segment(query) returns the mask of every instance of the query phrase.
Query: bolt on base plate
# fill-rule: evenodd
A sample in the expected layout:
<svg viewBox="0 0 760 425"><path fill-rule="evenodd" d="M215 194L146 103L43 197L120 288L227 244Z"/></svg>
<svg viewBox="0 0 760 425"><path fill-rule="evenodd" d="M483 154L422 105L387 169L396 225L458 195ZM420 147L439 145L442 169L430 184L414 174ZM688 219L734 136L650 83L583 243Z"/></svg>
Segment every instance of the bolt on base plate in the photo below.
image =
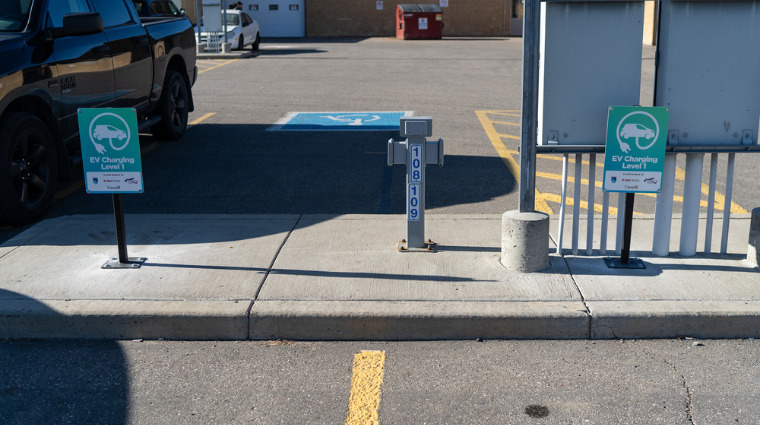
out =
<svg viewBox="0 0 760 425"><path fill-rule="evenodd" d="M127 263L121 263L118 258L112 258L101 266L101 269L138 269L148 259L145 257L129 257Z"/></svg>
<svg viewBox="0 0 760 425"><path fill-rule="evenodd" d="M429 239L423 245L423 247L416 248L414 247L408 247L408 242L403 238L397 245L397 252L429 252L436 253L436 244Z"/></svg>

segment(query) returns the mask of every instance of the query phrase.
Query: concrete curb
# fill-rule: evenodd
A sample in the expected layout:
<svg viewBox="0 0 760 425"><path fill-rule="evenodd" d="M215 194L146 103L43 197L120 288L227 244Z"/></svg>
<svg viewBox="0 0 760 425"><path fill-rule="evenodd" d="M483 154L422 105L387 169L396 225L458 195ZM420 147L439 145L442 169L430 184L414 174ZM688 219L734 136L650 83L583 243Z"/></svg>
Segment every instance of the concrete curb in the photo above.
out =
<svg viewBox="0 0 760 425"><path fill-rule="evenodd" d="M592 314L590 339L606 339L673 338L685 336L700 338L760 338L760 302L754 301L605 301L588 303Z"/></svg>
<svg viewBox="0 0 760 425"><path fill-rule="evenodd" d="M483 302L375 301L336 302L332 301L257 301L253 306L250 319L250 339L343 340L419 340L488 338L493 339L584 339L588 337L589 319L584 306L579 302Z"/></svg>
<svg viewBox="0 0 760 425"><path fill-rule="evenodd" d="M1 300L0 305L0 337L4 338L125 339L143 338L148 339L228 340L245 340L248 334L248 312L250 301L138 301L104 300L37 301L31 300Z"/></svg>

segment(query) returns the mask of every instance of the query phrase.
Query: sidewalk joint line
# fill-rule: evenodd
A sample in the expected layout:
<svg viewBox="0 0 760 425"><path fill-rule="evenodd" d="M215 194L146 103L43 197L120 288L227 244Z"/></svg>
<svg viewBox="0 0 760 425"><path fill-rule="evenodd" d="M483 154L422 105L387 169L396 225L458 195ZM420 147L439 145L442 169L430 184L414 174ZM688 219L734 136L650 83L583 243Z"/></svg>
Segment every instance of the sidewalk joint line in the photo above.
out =
<svg viewBox="0 0 760 425"><path fill-rule="evenodd" d="M559 258L560 257L564 263L568 271L570 277L580 297L586 311L588 319L588 339L591 340L592 338L592 315L591 311L582 291L578 285L576 280L569 265L565 256L560 254ZM557 243L550 234L550 238L556 245Z"/></svg>
<svg viewBox="0 0 760 425"><path fill-rule="evenodd" d="M275 254L267 270L263 279L250 303L246 314L248 331L247 336L248 338L250 335L250 323L251 311L261 292L280 254L285 245L294 231L300 223L304 216L304 214L300 214L296 220L296 221L283 240Z"/></svg>

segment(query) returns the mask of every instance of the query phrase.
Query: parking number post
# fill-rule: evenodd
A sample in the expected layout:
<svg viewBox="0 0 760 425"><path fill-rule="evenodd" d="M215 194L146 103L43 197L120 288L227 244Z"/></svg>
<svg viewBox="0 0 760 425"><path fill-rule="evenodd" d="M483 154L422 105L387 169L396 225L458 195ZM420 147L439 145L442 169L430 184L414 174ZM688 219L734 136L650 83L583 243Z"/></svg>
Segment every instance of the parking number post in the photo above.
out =
<svg viewBox="0 0 760 425"><path fill-rule="evenodd" d="M400 119L400 135L407 138L403 141L396 141L391 138L388 142L388 165L403 164L407 166L406 190L407 238L401 241L397 247L400 252L435 252L435 244L425 237L425 165L432 164L443 165L443 140L431 141L425 139L432 134L432 117L405 117Z"/></svg>

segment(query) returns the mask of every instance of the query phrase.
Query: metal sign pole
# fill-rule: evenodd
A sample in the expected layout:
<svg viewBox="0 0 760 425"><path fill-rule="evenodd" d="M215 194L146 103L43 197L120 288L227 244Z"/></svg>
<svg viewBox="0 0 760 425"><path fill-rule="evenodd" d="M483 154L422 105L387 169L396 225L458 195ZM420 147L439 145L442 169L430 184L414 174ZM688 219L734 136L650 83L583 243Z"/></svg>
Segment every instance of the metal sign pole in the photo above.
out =
<svg viewBox="0 0 760 425"><path fill-rule="evenodd" d="M630 261L630 247L631 243L632 221L633 209L634 207L635 193L626 193L625 202L625 212L624 225L623 244L621 254L620 263L624 265L628 265Z"/></svg>
<svg viewBox="0 0 760 425"><path fill-rule="evenodd" d="M525 0L524 5L523 44L523 76L522 91L523 89L521 128L520 161L519 192L519 211L524 212L530 212L535 210L535 192L536 158L538 109L540 25L541 10L540 0Z"/></svg>
<svg viewBox="0 0 760 425"><path fill-rule="evenodd" d="M119 255L118 259L121 264L129 263L126 239L125 224L122 200L120 194L113 194L113 204L117 237L118 251Z"/></svg>

